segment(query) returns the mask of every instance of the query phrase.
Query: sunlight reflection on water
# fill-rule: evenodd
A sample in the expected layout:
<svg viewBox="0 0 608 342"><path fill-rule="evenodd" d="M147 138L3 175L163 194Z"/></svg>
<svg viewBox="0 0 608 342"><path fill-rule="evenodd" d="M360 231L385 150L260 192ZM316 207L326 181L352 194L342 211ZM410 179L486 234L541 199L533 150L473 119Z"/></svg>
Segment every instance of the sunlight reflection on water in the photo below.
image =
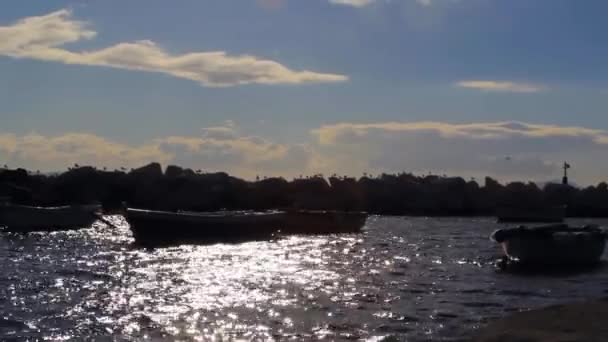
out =
<svg viewBox="0 0 608 342"><path fill-rule="evenodd" d="M127 224L121 217L108 217L120 228L114 229L101 224L94 229L66 232L32 234L25 236L4 234L0 240L0 258L4 272L0 277L0 338L44 338L52 341L100 337L127 340L178 340L182 341L311 339L380 341L384 335L417 340L459 338L491 317L501 316L510 311L603 294L608 281L607 270L558 278L537 277L525 278L495 273L492 263L499 251L487 238L496 225L489 219L371 217L363 234L335 236L291 237L275 241L176 247L148 250L134 248Z"/></svg>
<svg viewBox="0 0 608 342"><path fill-rule="evenodd" d="M252 242L235 245L189 246L154 250L150 252L134 252L137 260L132 263L130 272L123 295L131 297L128 303L131 312L149 317L154 321L164 326L171 325L174 320L189 320L187 327L173 328L172 335L190 335L194 332L205 333L196 327L198 322L205 322L205 329L235 331L243 333L254 330L268 338L268 328L255 322L260 318L293 327L293 318L281 314L281 308L296 305L299 299L300 287L320 288L340 277L337 272L323 268L328 262L322 251L327 238L306 239L302 238L290 238L271 244L264 242ZM355 243L356 239L343 239L345 244ZM251 325L240 323L253 316ZM150 294L147 296L129 296L141 293ZM206 314L200 315L202 309Z"/></svg>

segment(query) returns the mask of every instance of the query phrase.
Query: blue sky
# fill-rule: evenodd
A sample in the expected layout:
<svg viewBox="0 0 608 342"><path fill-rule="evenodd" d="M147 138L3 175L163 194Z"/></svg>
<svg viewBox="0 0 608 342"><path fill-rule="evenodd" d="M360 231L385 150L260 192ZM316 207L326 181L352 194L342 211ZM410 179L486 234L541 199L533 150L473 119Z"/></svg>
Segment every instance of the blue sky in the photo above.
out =
<svg viewBox="0 0 608 342"><path fill-rule="evenodd" d="M10 165L41 169L60 169L75 162L111 167L132 166L153 160L209 170L223 170L245 177L263 174L292 176L301 173L422 172L439 172L465 176L491 175L504 179L551 179L559 176L559 164L568 158L583 183L601 181L608 164L596 164L606 156L608 85L608 24L604 19L608 4L600 0L428 0L282 0L185 0L175 4L157 0L107 1L6 1L0 14L0 158Z"/></svg>

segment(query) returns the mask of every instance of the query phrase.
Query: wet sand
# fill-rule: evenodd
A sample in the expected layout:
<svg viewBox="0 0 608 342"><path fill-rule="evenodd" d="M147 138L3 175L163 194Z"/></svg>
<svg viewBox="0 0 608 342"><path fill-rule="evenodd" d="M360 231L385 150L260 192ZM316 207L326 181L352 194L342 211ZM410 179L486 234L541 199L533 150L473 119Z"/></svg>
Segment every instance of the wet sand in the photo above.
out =
<svg viewBox="0 0 608 342"><path fill-rule="evenodd" d="M475 342L504 342L508 341L531 342L541 342L608 341L608 297L596 300L562 305L551 306L546 308L517 313L505 318L492 322L478 332L473 340Z"/></svg>

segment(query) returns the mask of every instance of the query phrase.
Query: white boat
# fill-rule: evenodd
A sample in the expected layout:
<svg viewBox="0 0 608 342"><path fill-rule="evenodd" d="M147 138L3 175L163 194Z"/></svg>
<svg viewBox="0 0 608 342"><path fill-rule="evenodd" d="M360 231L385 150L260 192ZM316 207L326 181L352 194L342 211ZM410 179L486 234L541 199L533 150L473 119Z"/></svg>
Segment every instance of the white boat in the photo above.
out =
<svg viewBox="0 0 608 342"><path fill-rule="evenodd" d="M607 235L605 231L596 226L570 227L563 224L530 228L522 226L517 228L496 230L492 235L492 239L501 244L505 256L511 261L527 265L580 265L591 264L599 262L605 248Z"/></svg>
<svg viewBox="0 0 608 342"><path fill-rule="evenodd" d="M76 229L89 227L98 219L101 212L101 205L78 205L54 207L41 207L25 206L5 203L0 205L0 227L4 227L4 231L17 232L50 231Z"/></svg>

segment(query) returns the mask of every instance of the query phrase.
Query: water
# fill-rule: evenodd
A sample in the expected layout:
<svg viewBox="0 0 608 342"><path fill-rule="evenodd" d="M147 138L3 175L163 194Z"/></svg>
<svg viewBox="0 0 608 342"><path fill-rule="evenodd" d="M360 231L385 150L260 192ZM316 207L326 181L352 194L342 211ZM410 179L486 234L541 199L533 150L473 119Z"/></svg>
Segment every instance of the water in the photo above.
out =
<svg viewBox="0 0 608 342"><path fill-rule="evenodd" d="M363 234L338 236L292 237L273 242L258 242L204 246L184 246L152 250L134 249L128 227L121 217L110 217L119 229L101 225L80 231L0 236L0 339L4 341L41 340L168 340L172 341L289 340L359 340L378 341L388 337L398 340L418 341L433 340L457 341L464 338L490 318L503 316L513 311L586 298L603 296L608 285L608 267L576 275L546 276L523 276L496 272L492 262L499 256L499 249L487 237L498 226L489 218L440 218L370 217ZM585 221L607 225L608 221Z"/></svg>

